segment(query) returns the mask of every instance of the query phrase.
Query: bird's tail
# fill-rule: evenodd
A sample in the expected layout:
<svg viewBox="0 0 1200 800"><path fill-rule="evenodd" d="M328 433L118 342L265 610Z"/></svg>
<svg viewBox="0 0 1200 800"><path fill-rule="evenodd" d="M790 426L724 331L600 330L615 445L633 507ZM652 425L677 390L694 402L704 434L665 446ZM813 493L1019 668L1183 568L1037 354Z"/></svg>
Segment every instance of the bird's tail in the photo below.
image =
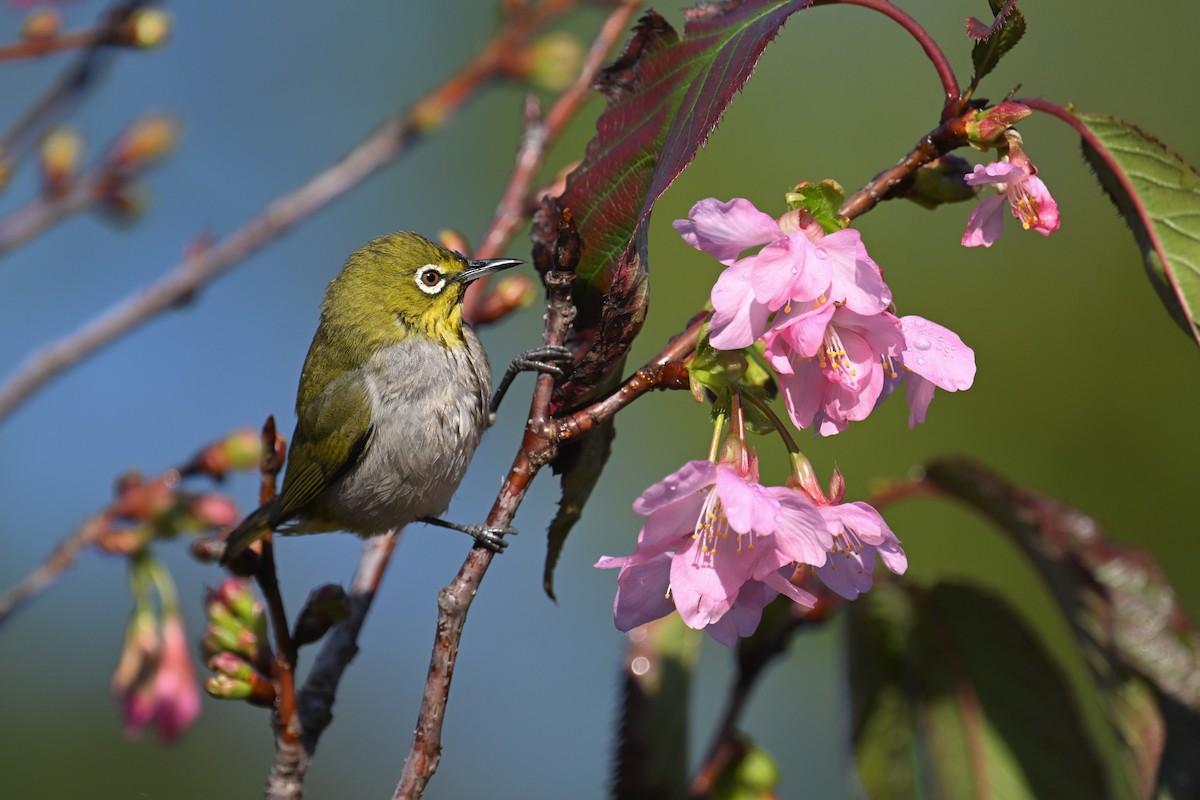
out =
<svg viewBox="0 0 1200 800"><path fill-rule="evenodd" d="M220 565L225 566L249 546L267 533L271 528L278 504L278 498L274 498L250 514L235 528L227 536L225 542L225 549L220 559Z"/></svg>

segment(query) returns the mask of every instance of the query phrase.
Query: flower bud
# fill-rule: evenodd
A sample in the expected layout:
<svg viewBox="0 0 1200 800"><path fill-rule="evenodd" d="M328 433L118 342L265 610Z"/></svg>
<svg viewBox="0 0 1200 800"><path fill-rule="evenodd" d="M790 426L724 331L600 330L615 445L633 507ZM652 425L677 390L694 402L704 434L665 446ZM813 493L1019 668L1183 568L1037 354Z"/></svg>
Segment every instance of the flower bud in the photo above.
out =
<svg viewBox="0 0 1200 800"><path fill-rule="evenodd" d="M336 584L326 584L312 591L309 596L304 607L298 617L292 639L295 645L299 646L317 641L334 625L346 619L350 613L350 602L343 588Z"/></svg>
<svg viewBox="0 0 1200 800"><path fill-rule="evenodd" d="M564 32L555 32L542 37L533 44L526 56L528 60L526 77L535 86L555 93L567 89L579 74L583 60L583 47L574 35Z"/></svg>
<svg viewBox="0 0 1200 800"><path fill-rule="evenodd" d="M145 187L131 180L124 179L113 182L101 196L96 206L97 210L105 220L119 227L129 227L141 219L149 204L149 194Z"/></svg>
<svg viewBox="0 0 1200 800"><path fill-rule="evenodd" d="M203 528L220 528L232 525L238 521L240 516L234 503L226 496L214 493L208 493L192 498L189 510L192 517Z"/></svg>
<svg viewBox="0 0 1200 800"><path fill-rule="evenodd" d="M68 127L58 127L47 132L41 140L39 152L39 164L43 185L48 193L56 195L77 172L83 153L83 140L79 133Z"/></svg>
<svg viewBox="0 0 1200 800"><path fill-rule="evenodd" d="M207 446L193 457L180 471L187 475L206 474L218 480L223 479L228 472L251 470L258 468L261 454L261 436L255 431L248 429L241 429L218 441Z"/></svg>
<svg viewBox="0 0 1200 800"><path fill-rule="evenodd" d="M449 249L464 255L470 254L472 249L468 240L464 234L457 230L451 229L443 229L438 232L437 239L444 246Z"/></svg>
<svg viewBox="0 0 1200 800"><path fill-rule="evenodd" d="M163 45L171 34L171 17L159 8L144 8L133 12L122 25L118 32L117 38L120 43L140 49L154 49Z"/></svg>
<svg viewBox="0 0 1200 800"><path fill-rule="evenodd" d="M1022 104L1010 101L1004 101L993 107L973 112L966 124L966 132L969 143L978 149L986 150L995 146L1004 135L1014 124L1032 113L1030 108Z"/></svg>
<svg viewBox="0 0 1200 800"><path fill-rule="evenodd" d="M968 161L956 155L948 154L926 164L917 170L906 197L924 207L932 209L944 203L959 202L975 199L976 190L965 183L964 178L972 172L973 167Z"/></svg>
<svg viewBox="0 0 1200 800"><path fill-rule="evenodd" d="M57 10L51 9L33 9L23 20L19 34L21 39L28 41L44 41L56 38L61 30L61 16Z"/></svg>
<svg viewBox="0 0 1200 800"><path fill-rule="evenodd" d="M216 588L207 592L205 606L208 623L205 636L202 642L202 651L211 658L225 651L245 657L250 663L264 664L269 657L265 614L262 606L255 598L247 581L237 578L229 578Z"/></svg>
<svg viewBox="0 0 1200 800"><path fill-rule="evenodd" d="M135 169L140 169L160 160L174 148L180 136L181 126L178 120L170 114L146 114L134 121L118 138L106 156L106 162L109 167L120 172L128 172Z"/></svg>

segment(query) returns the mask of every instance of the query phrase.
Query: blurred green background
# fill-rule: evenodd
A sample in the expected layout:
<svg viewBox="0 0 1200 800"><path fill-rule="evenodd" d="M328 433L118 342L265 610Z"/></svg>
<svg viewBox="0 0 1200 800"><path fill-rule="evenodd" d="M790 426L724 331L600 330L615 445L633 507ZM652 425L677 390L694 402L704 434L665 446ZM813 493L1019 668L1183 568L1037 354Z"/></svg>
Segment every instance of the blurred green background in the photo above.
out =
<svg viewBox="0 0 1200 800"><path fill-rule="evenodd" d="M833 440L801 440L823 476L838 463L855 499L939 453L962 453L1097 516L1114 537L1154 552L1194 618L1200 611L1194 513L1200 362L1195 346L1170 323L1146 281L1133 240L1082 162L1074 133L1050 119L1022 123L1027 149L1062 208L1063 230L1045 239L1014 224L990 251L959 246L969 206L929 210L887 202L858 223L903 312L921 314L957 330L976 353L980 373L970 392L936 397L926 425L910 432L900 399ZM0 372L9 373L28 353L163 273L202 231L221 237L357 143L376 123L448 75L484 41L497 17L493 2L213 3L174 4L175 38L158 53L126 54L74 118L95 153L133 117L150 108L178 114L186 125L182 148L146 180L154 197L146 220L130 230L115 230L89 215L70 220L0 263ZM445 131L204 291L190 306L162 317L73 370L0 425L0 588L30 571L69 530L108 501L114 476L133 466L152 473L178 462L205 441L274 413L290 432L294 391L324 286L354 247L388 230L456 228L477 237L489 219L521 131L522 90L508 85L483 94ZM707 411L682 393L649 397L622 415L612 464L559 564L557 606L541 594L542 532L557 497L545 475L515 521L524 533L492 568L468 623L448 714L443 761L426 797L589 798L604 796L622 637L611 624L615 574L590 568L599 555L630 552L638 525L629 505L642 488L708 448ZM793 16L706 148L656 208L651 238L652 312L632 360L648 358L703 302L718 271L669 228L698 198L743 196L779 214L784 190L798 180L833 178L852 191L903 155L936 121L941 91L921 51L895 24L862 8L835 6ZM190 798L258 796L272 750L265 713L207 699L199 726L174 748L124 739L108 686L130 605L122 562L88 554L73 572L0 630L0 798ZM1200 71L1200 7L1183 0L1162 0L1115 18L1067 4L1028 4L1029 33L980 91L996 100L1012 90L1131 119L1194 161L1200 158L1193 79ZM436 592L455 574L468 547L459 537L416 526L407 532L371 615L310 773L309 798L389 796L410 741L432 639ZM855 798L838 630L835 625L799 640L758 689L743 727L784 766L783 797ZM912 501L886 510L920 582L951 575L981 581L1025 607L1075 675L1082 672L1036 578L998 534L960 509L931 501ZM349 580L359 550L353 537L329 536L285 541L279 549L280 575L292 610L316 583ZM527 378L484 444L448 515L458 521L482 520L516 445ZM965 84L971 70L964 18L987 13L986 2L901 2L943 43ZM0 67L1 126L10 126L72 57L61 56ZM730 677L729 652L706 643L693 702L694 753L703 750ZM201 588L220 579L170 545L157 548L176 573L194 637L199 638ZM541 314L536 308L483 333L495 365L538 340ZM552 155L548 174L580 155L600 106L593 101ZM0 202L0 214L9 214L37 191L34 170L24 167ZM87 25L104 7L93 0L63 7L69 25ZM783 478L783 451L763 440L763 478ZM0 9L0 41L14 40L23 12ZM586 35L602 17L589 8L564 26ZM245 506L254 500L253 479L231 484ZM529 252L523 235L511 255Z"/></svg>

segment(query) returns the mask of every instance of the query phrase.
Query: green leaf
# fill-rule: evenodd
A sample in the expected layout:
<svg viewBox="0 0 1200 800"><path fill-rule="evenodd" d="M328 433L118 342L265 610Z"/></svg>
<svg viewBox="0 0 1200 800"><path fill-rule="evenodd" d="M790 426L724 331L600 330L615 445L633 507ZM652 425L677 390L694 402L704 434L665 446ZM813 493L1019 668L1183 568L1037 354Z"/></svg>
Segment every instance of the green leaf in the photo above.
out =
<svg viewBox="0 0 1200 800"><path fill-rule="evenodd" d="M1142 254L1148 276L1171 316L1200 345L1197 317L1200 312L1200 173L1179 155L1149 134L1128 122L1112 116L1076 113L1072 117L1083 126L1082 152L1131 230Z"/></svg>
<svg viewBox="0 0 1200 800"><path fill-rule="evenodd" d="M1015 0L988 0L995 18L991 25L986 26L973 17L968 20L967 30L970 37L977 40L972 50L974 73L971 83L972 88L978 86L979 82L996 67L1003 56L1013 49L1025 33L1026 23L1022 13L1017 9Z"/></svg>
<svg viewBox="0 0 1200 800"><path fill-rule="evenodd" d="M1043 578L1068 621L1106 704L1105 710L1124 747L1126 776L1141 796L1150 796L1155 779L1166 796L1188 796L1200 783L1200 634L1187 616L1160 567L1148 553L1113 542L1096 520L1051 498L1014 485L977 464L963 459L937 461L927 466L926 481L991 518L1026 555Z"/></svg>
<svg viewBox="0 0 1200 800"><path fill-rule="evenodd" d="M826 233L833 233L846 227L846 220L837 213L845 199L844 189L835 181L827 179L815 184L804 182L797 185L784 196L788 210L806 209L822 227Z"/></svg>
<svg viewBox="0 0 1200 800"><path fill-rule="evenodd" d="M868 795L877 800L932 797L962 800L1073 797L1101 800L1114 796L1104 782L1104 768L1090 742L1065 677L1017 613L1000 599L971 586L944 583L927 590L884 583L849 605L849 651L853 741L860 774Z"/></svg>

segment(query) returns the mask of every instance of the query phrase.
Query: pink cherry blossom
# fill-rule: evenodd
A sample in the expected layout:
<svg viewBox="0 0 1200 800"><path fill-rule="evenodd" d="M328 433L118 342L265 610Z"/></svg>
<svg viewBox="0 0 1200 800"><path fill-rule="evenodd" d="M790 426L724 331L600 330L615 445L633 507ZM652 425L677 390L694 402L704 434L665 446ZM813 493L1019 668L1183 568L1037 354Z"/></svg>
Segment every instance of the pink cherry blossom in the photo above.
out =
<svg viewBox="0 0 1200 800"><path fill-rule="evenodd" d="M888 569L895 574L903 574L907 568L907 558L897 538L877 511L867 503L853 502L817 506L827 523L834 538L834 545L825 564L815 568L815 572L830 589L849 600L855 599L873 586L873 574L877 554Z"/></svg>
<svg viewBox="0 0 1200 800"><path fill-rule="evenodd" d="M727 644L755 630L764 605L779 592L810 608L816 598L786 580L795 563L823 564L834 537L815 506L791 489L760 486L751 470L741 470L729 464L695 460L646 490L634 504L635 512L646 517L635 552L627 557L602 557L594 566L620 569L614 611L616 627L625 631L676 610L689 627L708 630L714 638Z"/></svg>
<svg viewBox="0 0 1200 800"><path fill-rule="evenodd" d="M181 618L176 614L167 614L159 628L153 615L144 611L137 613L131 626L124 653L113 678L113 689L122 708L126 734L132 738L153 724L160 740L169 744L189 728L200 712L200 698L188 650L188 642Z"/></svg>
<svg viewBox="0 0 1200 800"><path fill-rule="evenodd" d="M993 185L1000 193L983 199L972 212L962 239L962 244L969 247L980 246L990 247L999 237L1003 226L1003 208L1006 200L1010 207L1012 215L1019 220L1025 230L1032 229L1046 236L1060 228L1060 217L1057 205L1044 183L1036 174L1036 170L1021 151L1014 151L1010 161L1001 161L976 166L972 174L965 177L966 183L971 186Z"/></svg>
<svg viewBox="0 0 1200 800"><path fill-rule="evenodd" d="M904 371L902 376L894 369L890 377L904 380L909 411L909 427L923 423L936 386L950 392L968 389L972 385L976 370L974 351L954 332L921 316L909 315L899 319L905 342L904 350L893 363Z"/></svg>
<svg viewBox="0 0 1200 800"><path fill-rule="evenodd" d="M875 407L883 391L885 379L884 359L899 356L905 345L899 321L887 311L871 315L858 314L845 306L825 303L805 308L796 306L778 316L765 338L766 356L779 375L779 383L790 418L800 428L814 427L823 437L845 430L849 422L865 419Z"/></svg>
<svg viewBox="0 0 1200 800"><path fill-rule="evenodd" d="M794 303L830 300L865 315L879 313L891 303L891 296L877 264L869 257L858 232L849 228L826 235L818 223L798 224L795 212L785 215L786 226L755 208L749 201L739 198L724 203L711 198L696 203L689 213L689 219L675 221L674 226L688 244L713 256L728 267L719 278L711 293L714 313L710 326L710 341L717 349L740 349L753 343L764 334L771 314ZM757 252L742 258L744 251L761 246Z"/></svg>

